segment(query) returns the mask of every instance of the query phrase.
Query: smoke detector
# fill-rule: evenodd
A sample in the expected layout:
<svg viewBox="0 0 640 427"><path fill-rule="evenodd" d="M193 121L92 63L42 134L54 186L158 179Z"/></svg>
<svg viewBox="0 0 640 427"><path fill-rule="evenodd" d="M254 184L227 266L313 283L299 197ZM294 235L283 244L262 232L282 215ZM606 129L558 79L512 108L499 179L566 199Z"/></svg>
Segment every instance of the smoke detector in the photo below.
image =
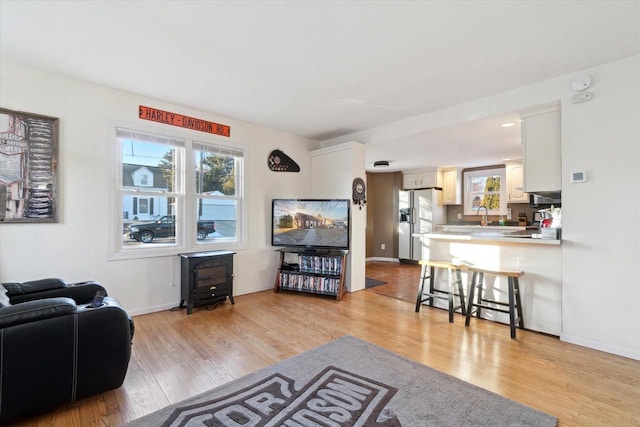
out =
<svg viewBox="0 0 640 427"><path fill-rule="evenodd" d="M588 75L584 75L576 78L571 82L571 88L576 91L581 91L585 90L590 86L592 82L592 78Z"/></svg>

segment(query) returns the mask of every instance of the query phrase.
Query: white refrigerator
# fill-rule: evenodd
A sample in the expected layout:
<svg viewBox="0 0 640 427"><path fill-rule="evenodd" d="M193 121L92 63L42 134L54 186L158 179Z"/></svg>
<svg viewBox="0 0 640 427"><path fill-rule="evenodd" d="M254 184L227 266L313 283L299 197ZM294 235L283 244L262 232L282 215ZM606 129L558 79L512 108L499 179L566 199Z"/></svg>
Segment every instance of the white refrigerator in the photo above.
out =
<svg viewBox="0 0 640 427"><path fill-rule="evenodd" d="M429 233L434 232L436 225L444 224L444 208L442 204L442 191L438 189L423 189L421 190L408 190L399 192L399 206L400 210L399 225L399 259L403 260L418 261L422 259L429 259L429 239L414 236L414 234L421 233Z"/></svg>

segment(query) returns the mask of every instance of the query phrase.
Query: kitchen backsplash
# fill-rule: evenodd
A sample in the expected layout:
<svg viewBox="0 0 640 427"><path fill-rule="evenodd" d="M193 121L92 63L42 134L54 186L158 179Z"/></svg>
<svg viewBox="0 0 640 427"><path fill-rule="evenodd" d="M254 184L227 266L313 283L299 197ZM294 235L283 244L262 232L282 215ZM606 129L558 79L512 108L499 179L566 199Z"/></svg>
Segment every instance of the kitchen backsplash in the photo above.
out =
<svg viewBox="0 0 640 427"><path fill-rule="evenodd" d="M445 207L446 223L452 225L471 225L480 224L481 216L483 215L464 215L462 205L447 205ZM511 210L511 220L507 219L506 214L504 217L506 221L506 225L518 225L518 216L520 212L525 212L527 219L527 225L539 225L537 224L532 224L533 219L533 215L538 209L530 207L528 203L514 203L507 205ZM488 219L489 219L491 225L498 225L500 216L496 215L489 215ZM462 214L462 219L458 219L458 214Z"/></svg>

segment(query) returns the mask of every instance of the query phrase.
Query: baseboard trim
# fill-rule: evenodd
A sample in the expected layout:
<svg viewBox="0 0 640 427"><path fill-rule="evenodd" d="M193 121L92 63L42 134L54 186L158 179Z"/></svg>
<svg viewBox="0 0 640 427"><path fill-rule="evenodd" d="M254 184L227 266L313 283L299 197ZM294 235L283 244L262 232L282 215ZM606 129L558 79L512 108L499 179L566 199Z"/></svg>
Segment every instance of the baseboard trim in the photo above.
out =
<svg viewBox="0 0 640 427"><path fill-rule="evenodd" d="M569 343L612 354L640 361L640 352L635 351L614 346L595 341L590 340L566 334L560 334L560 340Z"/></svg>
<svg viewBox="0 0 640 427"><path fill-rule="evenodd" d="M376 257L370 257L365 259L365 262L372 261L392 262L398 263L400 261L396 258Z"/></svg>
<svg viewBox="0 0 640 427"><path fill-rule="evenodd" d="M151 307L147 307L135 310L127 310L128 314L132 316L142 315L170 309L177 306L178 305L174 303L172 304L167 304L156 306ZM185 308L186 310L186 305Z"/></svg>

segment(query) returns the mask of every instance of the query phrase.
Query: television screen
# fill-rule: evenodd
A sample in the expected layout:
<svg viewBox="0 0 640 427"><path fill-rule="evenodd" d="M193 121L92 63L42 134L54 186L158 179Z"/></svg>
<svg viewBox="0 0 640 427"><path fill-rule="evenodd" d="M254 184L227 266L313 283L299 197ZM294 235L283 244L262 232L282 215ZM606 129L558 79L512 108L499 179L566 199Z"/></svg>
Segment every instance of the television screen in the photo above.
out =
<svg viewBox="0 0 640 427"><path fill-rule="evenodd" d="M347 249L349 248L349 233L350 199L273 199L272 204L272 245L297 247Z"/></svg>

